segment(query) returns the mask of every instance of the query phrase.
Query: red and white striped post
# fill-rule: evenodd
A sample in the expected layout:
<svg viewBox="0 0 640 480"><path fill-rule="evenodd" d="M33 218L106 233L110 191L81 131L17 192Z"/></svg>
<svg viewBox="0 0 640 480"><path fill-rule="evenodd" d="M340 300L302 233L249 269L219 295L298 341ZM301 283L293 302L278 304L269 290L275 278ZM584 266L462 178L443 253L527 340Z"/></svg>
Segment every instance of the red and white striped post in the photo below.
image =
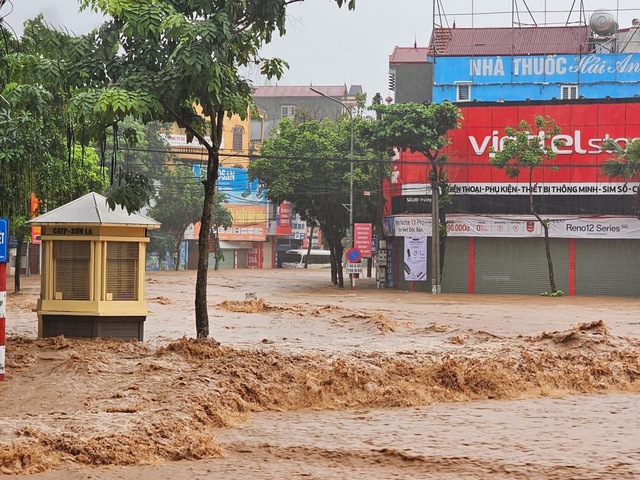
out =
<svg viewBox="0 0 640 480"><path fill-rule="evenodd" d="M0 381L4 381L5 373L5 357L6 335L6 295L7 263L4 262L0 262Z"/></svg>

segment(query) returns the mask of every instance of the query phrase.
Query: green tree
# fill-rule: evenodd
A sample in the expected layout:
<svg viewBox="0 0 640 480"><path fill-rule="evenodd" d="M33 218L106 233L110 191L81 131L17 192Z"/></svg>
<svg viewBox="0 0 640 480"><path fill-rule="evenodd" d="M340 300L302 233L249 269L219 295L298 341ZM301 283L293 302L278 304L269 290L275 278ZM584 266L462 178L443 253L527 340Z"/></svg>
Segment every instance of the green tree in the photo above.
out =
<svg viewBox="0 0 640 480"><path fill-rule="evenodd" d="M220 261L225 259L220 247L219 234L221 228L227 229L231 227L233 222L233 218L232 213L228 210L224 204L227 202L227 196L221 192L216 192L214 196L214 201L212 209L212 229L215 248L214 259L214 270L218 270Z"/></svg>
<svg viewBox="0 0 640 480"><path fill-rule="evenodd" d="M0 106L3 110L4 137L2 150L4 154L3 165L12 173L1 176L10 181L11 185L1 189L0 197L6 194L4 206L0 210L11 210L12 234L18 238L17 257L20 258L24 239L28 239L29 197L33 192L40 201L40 210L45 211L57 207L91 191L104 193L107 183L99 170L97 156L93 148L84 149L78 147L65 116L65 107L70 97L70 87L61 71L50 67L46 53L58 50L65 51L69 35L49 30L40 16L25 23L25 29L20 46L11 38L5 43L6 53L3 57L5 65L1 72L7 76L0 79L4 102ZM16 269L16 291L20 291L20 269Z"/></svg>
<svg viewBox="0 0 640 480"><path fill-rule="evenodd" d="M83 150L78 144L73 147L72 161L59 155L48 157L40 170L35 173L37 183L34 192L41 203L41 210L48 211L70 202L92 191L103 195L109 189L109 182L100 167L99 157L94 148L87 148Z"/></svg>
<svg viewBox="0 0 640 480"><path fill-rule="evenodd" d="M202 189L192 170L187 166L178 163L174 168L169 170L160 181L155 203L150 209L150 216L162 224L159 234L170 238L175 256L175 269L179 270L180 248L187 227L199 220L202 207L203 195Z"/></svg>
<svg viewBox="0 0 640 480"><path fill-rule="evenodd" d="M451 142L446 133L453 129L460 128L461 110L448 101L438 104L433 103L428 105L413 103L386 105L374 105L373 109L379 114L379 119L373 123L367 135L374 149L390 151L394 147L404 151L418 152L425 156L431 167L429 178L431 184L432 232L432 257L431 276L435 287L439 292L441 283L441 274L444 263L444 248L446 236L446 209L442 208L447 201L449 184L445 169L447 159L442 150Z"/></svg>
<svg viewBox="0 0 640 480"><path fill-rule="evenodd" d="M534 199L535 186L533 180L534 171L538 169L556 157L553 147L563 145L562 140L549 141L561 133L560 127L555 124L555 120L538 115L534 120L534 124L530 125L527 121L523 120L515 127L509 127L505 128L506 139L501 150L497 150L491 147L490 152L495 155L489 161L495 166L504 170L509 178L518 178L522 170L526 171L529 190L529 212L535 217L542 227L544 234L544 239L550 286L552 295L557 293L549 240L549 222L541 217L535 208ZM550 167L555 171L557 167Z"/></svg>
<svg viewBox="0 0 640 480"><path fill-rule="evenodd" d="M631 180L638 176L640 172L640 139L627 139L625 147L621 147L619 143L612 139L606 139L602 145L602 150L614 155L614 158L607 159L604 163L602 168L605 175L610 178L621 178L627 180ZM635 196L635 200L633 208L633 213L640 219L640 187Z"/></svg>
<svg viewBox="0 0 640 480"><path fill-rule="evenodd" d="M203 180L204 196L202 211L195 299L196 331L198 337L207 337L209 333L207 302L208 245L216 180L218 175L219 153L225 116L235 114L246 117L251 101L251 83L239 73L239 68L261 63L261 73L268 77L280 77L287 64L281 59L261 59L259 49L277 32L284 34L288 0L219 0L214 2L202 0L157 0L146 2L134 0L81 0L81 5L101 12L112 19L90 37L90 42L82 44L82 49L90 47L80 58L76 57L72 65L91 78L91 89L77 93L71 103L71 110L77 120L91 123L97 127L97 137L105 139L103 131L131 115L144 121L155 120L174 121L202 144L207 152L206 172ZM348 0L349 8L354 8L355 0ZM348 1L335 0L339 7ZM131 199L124 194L121 199Z"/></svg>
<svg viewBox="0 0 640 480"><path fill-rule="evenodd" d="M349 234L350 172L350 117L344 116L337 122L328 119L298 123L285 118L281 121L274 136L264 142L260 157L250 163L248 171L251 178L258 178L266 188L267 198L274 203L290 202L295 212L309 225L319 225L332 255L332 282L344 287L341 263L343 249L342 240ZM354 138L354 152L359 160L354 164L353 175L354 198L354 219L370 222L375 212L375 200L362 195L361 191L375 189L375 161L375 155L363 148L363 141ZM361 128L367 120L357 117L353 121Z"/></svg>

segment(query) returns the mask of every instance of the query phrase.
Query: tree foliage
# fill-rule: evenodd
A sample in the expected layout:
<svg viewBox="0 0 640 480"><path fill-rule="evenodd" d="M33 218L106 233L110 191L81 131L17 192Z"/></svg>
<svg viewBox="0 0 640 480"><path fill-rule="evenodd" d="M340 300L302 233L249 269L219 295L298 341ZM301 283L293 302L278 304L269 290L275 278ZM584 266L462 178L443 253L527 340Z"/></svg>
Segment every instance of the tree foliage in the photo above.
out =
<svg viewBox="0 0 640 480"><path fill-rule="evenodd" d="M50 80L46 69L42 70L33 67L42 59L40 43L33 41L32 32L42 24L37 19L27 24L21 48L10 38L5 37L7 51L2 53L4 66L0 81L0 215L10 218L11 235L17 238L17 258L21 258L23 242L28 238L29 228L26 223L31 215L30 200L33 193L40 201L40 211L57 207L91 191L103 192L105 185L97 167L95 154L91 148L85 162L75 161L75 144L65 142L66 125L64 121L65 92L63 86ZM20 292L20 269L16 269L15 290Z"/></svg>
<svg viewBox="0 0 640 480"><path fill-rule="evenodd" d="M614 155L614 157L606 160L603 165L602 169L604 174L610 178L620 178L628 180L636 178L640 172L640 139L627 139L625 148L621 147L619 143L612 139L606 139L602 145L602 150ZM640 219L640 188L635 196L634 213Z"/></svg>
<svg viewBox="0 0 640 480"><path fill-rule="evenodd" d="M534 215L543 228L551 292L553 295L558 291L556 287L552 259L550 251L548 220L544 220L537 212L534 203L534 196L535 186L533 182L534 171L542 167L557 156L553 148L565 144L560 139L551 140L561 134L561 129L552 118L537 115L532 126L526 120L522 120L517 126L505 128L506 138L501 150L497 150L491 147L490 152L494 155L489 161L496 167L504 170L508 178L518 178L522 170L526 172L529 188L529 212ZM551 166L552 170L556 171L558 167Z"/></svg>
<svg viewBox="0 0 640 480"><path fill-rule="evenodd" d="M343 250L342 240L349 235L349 214L351 171L350 159L351 121L348 116L344 116L337 122L327 119L297 123L289 119L280 120L274 137L264 142L261 156L250 164L248 170L251 178L258 178L265 186L268 199L274 203L290 202L297 214L309 225L318 225L322 231L333 257L332 280L342 288L344 284L340 266ZM371 197L363 195L363 191L376 189L375 176L375 156L367 147L362 138L356 135L368 120L356 116L354 120L354 163L353 167L354 221L371 222L375 213L375 204Z"/></svg>

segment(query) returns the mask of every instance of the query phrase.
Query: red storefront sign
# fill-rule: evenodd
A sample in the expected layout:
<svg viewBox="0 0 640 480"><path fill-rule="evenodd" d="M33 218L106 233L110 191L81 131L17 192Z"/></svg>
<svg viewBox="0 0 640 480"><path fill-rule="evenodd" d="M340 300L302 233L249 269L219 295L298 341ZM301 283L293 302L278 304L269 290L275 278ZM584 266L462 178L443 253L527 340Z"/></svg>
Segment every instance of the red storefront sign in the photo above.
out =
<svg viewBox="0 0 640 480"><path fill-rule="evenodd" d="M447 149L448 163L445 168L454 194L484 194L517 195L528 194L529 185L528 176L523 173L518 180L509 178L504 171L490 164L490 148L501 149L506 137L504 131L506 126L516 126L522 119L532 125L537 115L553 118L562 131L556 139L563 140L564 145L554 147L557 157L544 166L534 170L533 183L538 185L535 193L558 195L623 194L632 194L632 185L637 185L638 178L628 183L623 179L609 179L602 172L603 163L614 155L599 150L604 139L612 138L624 147L628 139L640 138L640 102L610 102L586 103L531 105L525 104L513 105L503 104L461 107L463 118L460 128L448 132L451 143ZM391 190L392 195L424 195L430 193L428 182L429 165L423 156L417 153L400 152L400 162L393 162L392 171L398 171L396 184L402 187ZM558 167L554 172L552 166Z"/></svg>
<svg viewBox="0 0 640 480"><path fill-rule="evenodd" d="M252 269L258 269L262 268L262 243L258 242L253 242L252 247L248 250L247 261L247 268Z"/></svg>
<svg viewBox="0 0 640 480"><path fill-rule="evenodd" d="M291 205L287 202L283 202L278 208L277 224L276 229L276 234L284 236L290 236L292 232L291 225Z"/></svg>
<svg viewBox="0 0 640 480"><path fill-rule="evenodd" d="M361 253L361 257L365 258L372 257L371 248L372 226L370 223L354 223L354 248L358 249Z"/></svg>

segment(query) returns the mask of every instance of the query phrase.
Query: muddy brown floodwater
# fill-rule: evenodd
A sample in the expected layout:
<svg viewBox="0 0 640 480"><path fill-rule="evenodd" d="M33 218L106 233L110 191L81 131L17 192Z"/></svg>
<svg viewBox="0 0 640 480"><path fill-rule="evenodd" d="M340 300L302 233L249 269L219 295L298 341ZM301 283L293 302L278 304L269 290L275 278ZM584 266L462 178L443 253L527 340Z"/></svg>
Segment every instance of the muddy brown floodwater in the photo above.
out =
<svg viewBox="0 0 640 480"><path fill-rule="evenodd" d="M6 381L0 384L0 473L19 479L142 479L352 479L640 479L640 322L637 299L606 297L548 297L504 295L443 295L375 289L373 279L357 279L355 290L334 288L326 271L259 270L210 271L208 293L211 339L194 341L194 272L148 272L146 295L151 313L145 325L145 342L56 338L36 339L35 303L39 292L39 276L22 278L22 294L12 293L13 278L8 280Z"/></svg>

